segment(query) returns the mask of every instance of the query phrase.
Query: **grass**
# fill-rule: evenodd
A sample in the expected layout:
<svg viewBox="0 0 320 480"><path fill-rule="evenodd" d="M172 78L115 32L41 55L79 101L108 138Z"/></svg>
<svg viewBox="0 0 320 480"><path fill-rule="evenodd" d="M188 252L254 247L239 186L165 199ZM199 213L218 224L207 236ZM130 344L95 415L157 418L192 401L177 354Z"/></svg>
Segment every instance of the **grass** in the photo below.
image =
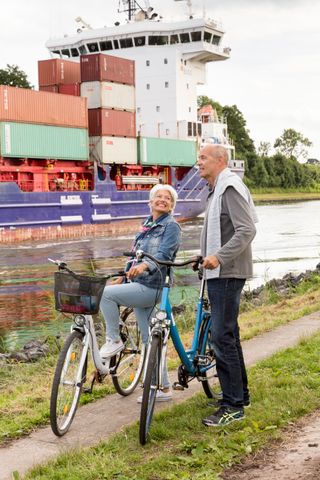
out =
<svg viewBox="0 0 320 480"><path fill-rule="evenodd" d="M311 191L307 191L285 190L267 188L263 189L251 189L254 200L256 204L270 202L293 201L316 200L320 199L320 190Z"/></svg>
<svg viewBox="0 0 320 480"><path fill-rule="evenodd" d="M62 479L75 480L86 478L86 480L112 479L125 480L215 480L223 470L265 445L268 441L281 439L284 428L302 416L320 407L320 372L319 355L320 333L311 339L302 341L299 346L279 353L253 367L249 373L252 398L252 407L246 411L246 418L241 422L237 422L222 429L207 429L201 423L201 419L211 412L203 393L197 394L187 401L159 413L155 415L151 432L152 440L144 448L138 444L138 426L134 425L111 437L109 441L101 443L93 448L75 451L61 455L57 459L44 466L37 467L26 475L26 480L39 480L43 479L58 480Z"/></svg>

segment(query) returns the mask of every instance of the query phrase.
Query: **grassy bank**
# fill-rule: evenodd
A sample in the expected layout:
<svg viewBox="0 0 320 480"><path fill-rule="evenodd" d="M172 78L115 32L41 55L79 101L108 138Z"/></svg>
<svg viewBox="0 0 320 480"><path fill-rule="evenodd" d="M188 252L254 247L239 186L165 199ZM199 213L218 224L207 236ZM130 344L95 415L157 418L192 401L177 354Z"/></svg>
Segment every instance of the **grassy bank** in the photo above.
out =
<svg viewBox="0 0 320 480"><path fill-rule="evenodd" d="M56 355L52 355L33 364L16 364L4 366L0 370L0 444L28 433L37 427L49 423L49 400L51 383L56 362ZM289 297L281 298L271 289L265 289L263 293L263 304L256 308L249 302L243 302L240 322L242 338L247 339L312 312L320 310L320 275L314 275L309 279L301 283ZM190 345L194 319L192 306L189 311L177 318L177 323L181 326L183 342ZM114 391L110 380L95 388L93 395L86 394L81 396L82 404L92 401ZM172 346L169 350L169 365L172 369L180 363Z"/></svg>
<svg viewBox="0 0 320 480"><path fill-rule="evenodd" d="M252 194L254 200L256 204L274 202L284 202L299 201L316 200L320 200L320 191L301 191L289 190L265 189L251 189Z"/></svg>
<svg viewBox="0 0 320 480"><path fill-rule="evenodd" d="M252 407L246 410L246 418L241 422L237 422L224 428L208 429L201 424L201 419L213 410L207 406L207 400L202 392L179 405L155 415L152 431L152 440L146 447L141 447L138 442L138 426L134 425L115 435L107 442L101 443L96 447L61 455L57 460L42 467L37 467L24 478L28 479L75 480L86 478L88 480L110 479L129 480L207 480L216 480L223 469L239 461L246 455L252 453L272 439L280 439L282 434L281 430L303 415L313 411L320 407L320 379L319 354L320 334L308 341L302 341L299 346L277 354L253 368L249 371L252 399Z"/></svg>

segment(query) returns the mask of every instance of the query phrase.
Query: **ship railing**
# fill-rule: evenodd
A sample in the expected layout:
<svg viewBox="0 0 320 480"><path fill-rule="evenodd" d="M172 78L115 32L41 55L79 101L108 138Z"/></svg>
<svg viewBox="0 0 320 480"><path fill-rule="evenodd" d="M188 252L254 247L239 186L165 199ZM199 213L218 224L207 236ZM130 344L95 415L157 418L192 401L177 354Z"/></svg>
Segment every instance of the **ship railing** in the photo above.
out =
<svg viewBox="0 0 320 480"><path fill-rule="evenodd" d="M125 185L141 184L145 185L150 184L150 185L154 185L159 183L159 179L151 176L144 175L140 175L138 176L122 176L122 183Z"/></svg>

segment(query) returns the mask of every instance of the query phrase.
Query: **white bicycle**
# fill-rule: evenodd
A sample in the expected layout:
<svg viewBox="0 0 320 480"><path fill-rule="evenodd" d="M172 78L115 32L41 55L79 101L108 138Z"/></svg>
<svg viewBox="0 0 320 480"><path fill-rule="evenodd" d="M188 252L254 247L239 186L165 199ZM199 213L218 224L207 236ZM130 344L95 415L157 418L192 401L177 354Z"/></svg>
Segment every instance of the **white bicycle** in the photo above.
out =
<svg viewBox="0 0 320 480"><path fill-rule="evenodd" d="M124 396L131 394L138 385L145 361L145 350L132 308L126 308L120 315L120 336L124 344L124 350L109 359L101 359L92 314L98 313L101 297L107 280L113 277L124 276L124 271L104 277L92 277L75 274L64 262L48 259L59 267L55 275L55 307L58 311L72 314L73 318L71 332L65 341L59 355L52 384L50 403L50 419L52 431L58 436L62 436L69 430L77 409L80 396L87 378L88 358L89 349L95 368L90 387L85 391L91 393L95 381L101 382L110 373L114 386L118 393Z"/></svg>

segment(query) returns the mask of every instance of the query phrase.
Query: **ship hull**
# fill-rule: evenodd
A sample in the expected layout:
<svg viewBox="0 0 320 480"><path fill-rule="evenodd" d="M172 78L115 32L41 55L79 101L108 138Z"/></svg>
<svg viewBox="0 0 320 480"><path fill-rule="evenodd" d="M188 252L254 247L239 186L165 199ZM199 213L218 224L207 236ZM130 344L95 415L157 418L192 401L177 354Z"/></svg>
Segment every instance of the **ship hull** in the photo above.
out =
<svg viewBox="0 0 320 480"><path fill-rule="evenodd" d="M58 192L22 192L15 182L0 182L0 243L9 243L30 240L64 238L81 238L85 236L96 236L111 233L119 233L134 230L149 213L149 190L118 190L108 174L105 180L96 179L94 191ZM205 182L200 178L196 168L191 168L183 180L174 184L179 197L174 214L178 221L183 221L194 218L203 212L205 207L206 189Z"/></svg>

